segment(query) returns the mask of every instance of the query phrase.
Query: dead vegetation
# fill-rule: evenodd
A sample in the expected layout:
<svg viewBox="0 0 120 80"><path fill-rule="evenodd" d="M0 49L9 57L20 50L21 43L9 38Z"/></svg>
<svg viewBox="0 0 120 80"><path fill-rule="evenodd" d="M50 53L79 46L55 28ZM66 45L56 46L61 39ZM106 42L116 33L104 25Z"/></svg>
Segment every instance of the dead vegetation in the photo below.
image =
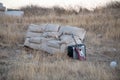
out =
<svg viewBox="0 0 120 80"><path fill-rule="evenodd" d="M0 15L0 80L53 80L118 80L120 79L119 74L120 76L120 64L116 69L112 69L108 66L110 61L105 61L109 59L99 56L99 54L103 54L111 58L111 60L117 60L119 64L120 51L119 47L120 47L119 41L120 41L120 15L119 7L110 9L109 11L106 9L99 9L94 11L94 12L83 10L81 11L83 12L67 11L66 10L59 8L47 9L35 7L31 8L27 7L28 8L23 8L21 9L25 11L25 16L20 18L21 17L14 17L2 15ZM52 55L45 53L47 52L33 50L26 48L20 46L24 43L24 38L27 28L30 23L38 24L47 23L54 23L62 25L71 25L86 28L87 32L85 43L87 47L87 61L82 62L75 60L69 58L66 53L62 54L58 54ZM55 12L52 11L55 10Z"/></svg>

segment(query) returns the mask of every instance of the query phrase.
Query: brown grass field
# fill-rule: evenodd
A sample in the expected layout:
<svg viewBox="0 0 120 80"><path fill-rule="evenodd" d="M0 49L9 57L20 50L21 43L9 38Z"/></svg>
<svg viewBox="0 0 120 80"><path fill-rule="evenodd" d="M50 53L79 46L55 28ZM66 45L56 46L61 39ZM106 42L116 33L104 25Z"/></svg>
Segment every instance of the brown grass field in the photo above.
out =
<svg viewBox="0 0 120 80"><path fill-rule="evenodd" d="M25 11L25 15L22 17L18 17L8 16L1 13L0 14L0 80L120 80L120 3L116 3L115 5L113 4L108 6L104 8L95 9L94 11L89 11L85 9L84 9L79 12L72 10L71 11L62 9L57 7L49 9L34 7L34 5L31 9L30 7L23 8L21 9ZM69 25L76 26L84 28L87 32L85 40L85 44L87 48L87 60L85 61L74 60L68 57L66 53L61 54L57 53L53 55L51 55L45 52L41 51L33 50L22 46L24 42L25 38L25 35L29 24L32 24L30 23L34 24L51 23L63 25ZM109 65L112 60L116 60L118 64L116 68L112 69Z"/></svg>

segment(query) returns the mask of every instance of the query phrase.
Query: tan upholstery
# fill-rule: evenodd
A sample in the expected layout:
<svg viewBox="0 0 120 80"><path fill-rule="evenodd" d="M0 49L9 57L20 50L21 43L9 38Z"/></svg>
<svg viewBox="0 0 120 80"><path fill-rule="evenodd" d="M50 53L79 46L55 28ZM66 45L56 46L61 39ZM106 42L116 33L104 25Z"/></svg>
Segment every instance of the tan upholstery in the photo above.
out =
<svg viewBox="0 0 120 80"><path fill-rule="evenodd" d="M26 34L26 38L25 41L24 46L27 46L31 48L45 51L51 54L58 53L65 53L67 48L67 46L72 45L76 44L75 43L72 37L72 33L74 35L75 39L78 44L80 44L83 42L80 40L83 40L85 36L86 31L84 29L76 27L68 26L61 26L54 24L47 24L37 25L31 24L28 29Z"/></svg>

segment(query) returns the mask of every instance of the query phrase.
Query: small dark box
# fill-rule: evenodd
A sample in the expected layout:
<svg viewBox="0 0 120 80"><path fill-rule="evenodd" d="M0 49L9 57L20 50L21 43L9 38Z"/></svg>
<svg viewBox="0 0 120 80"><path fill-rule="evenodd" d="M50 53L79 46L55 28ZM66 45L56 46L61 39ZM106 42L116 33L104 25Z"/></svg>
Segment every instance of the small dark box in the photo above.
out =
<svg viewBox="0 0 120 80"><path fill-rule="evenodd" d="M69 53L67 53L69 57L71 57L75 59L79 59L79 55L80 56L84 57L86 60L86 46L83 44L76 44L78 45L74 45L68 46L68 50L67 48L68 52ZM75 49L77 46L77 49L81 50L80 51L80 55L77 53ZM83 55L81 55L81 54L82 54Z"/></svg>

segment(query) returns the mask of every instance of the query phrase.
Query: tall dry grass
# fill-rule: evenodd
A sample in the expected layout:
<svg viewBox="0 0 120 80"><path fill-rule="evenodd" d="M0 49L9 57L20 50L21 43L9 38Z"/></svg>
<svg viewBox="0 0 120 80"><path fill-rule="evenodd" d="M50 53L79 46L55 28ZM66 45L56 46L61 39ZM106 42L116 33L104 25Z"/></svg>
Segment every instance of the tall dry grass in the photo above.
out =
<svg viewBox="0 0 120 80"><path fill-rule="evenodd" d="M23 54L23 56L21 56L23 60L23 61L20 62L16 61L13 62L12 69L11 68L8 72L7 79L10 80L112 80L116 79L115 75L114 77L112 71L110 71L107 65L103 63L104 64L98 64L100 63L94 64L91 62L79 62L79 61L59 60L59 61L57 60L61 58L56 59L54 62L47 61L50 60L45 58L42 60L38 59L42 57L40 57L39 58L40 52L37 56L30 60L30 58L28 63L26 57L25 59Z"/></svg>

